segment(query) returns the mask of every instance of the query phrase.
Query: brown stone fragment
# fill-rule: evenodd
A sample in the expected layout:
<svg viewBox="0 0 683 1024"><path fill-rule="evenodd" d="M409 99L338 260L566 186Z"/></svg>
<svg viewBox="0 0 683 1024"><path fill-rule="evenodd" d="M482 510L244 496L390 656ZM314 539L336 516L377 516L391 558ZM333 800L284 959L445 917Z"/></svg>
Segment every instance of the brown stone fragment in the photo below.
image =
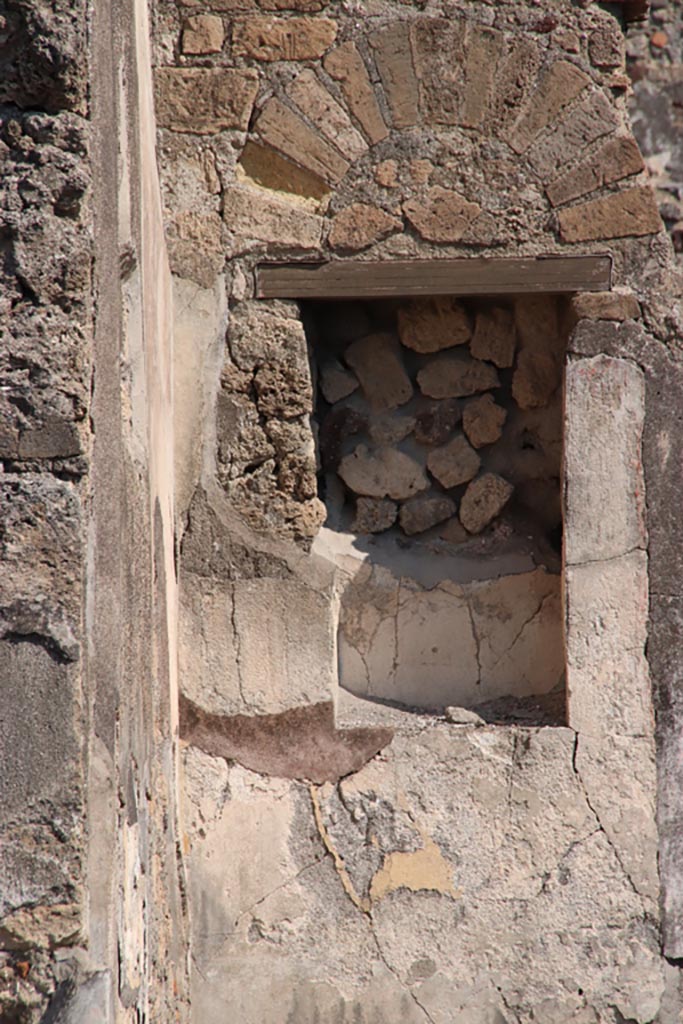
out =
<svg viewBox="0 0 683 1024"><path fill-rule="evenodd" d="M503 426L507 417L506 410L495 403L493 398L489 393L466 404L463 414L463 429L470 443L477 449L494 443L501 437Z"/></svg>
<svg viewBox="0 0 683 1024"><path fill-rule="evenodd" d="M481 209L478 204L470 202L454 190L445 189L441 186L432 186L424 196L406 201L403 205L403 210L411 223L422 237L430 241L439 242L455 242L461 240L468 228L480 213Z"/></svg>
<svg viewBox="0 0 683 1024"><path fill-rule="evenodd" d="M414 436L418 443L428 445L442 445L451 438L456 427L462 418L462 414L459 402L454 399L447 399L442 401L430 403L428 407L420 411L415 418Z"/></svg>
<svg viewBox="0 0 683 1024"><path fill-rule="evenodd" d="M488 28L482 28L469 24L466 39L465 83L460 112L459 123L467 127L476 127L481 124L487 111L498 62L503 46L501 33Z"/></svg>
<svg viewBox="0 0 683 1024"><path fill-rule="evenodd" d="M662 224L655 198L650 188L642 187L620 192L563 210L559 214L560 235L564 241L573 242L654 234L662 230Z"/></svg>
<svg viewBox="0 0 683 1024"><path fill-rule="evenodd" d="M369 41L375 52L375 56L383 87L391 112L394 126L401 129L418 123L418 89L412 59L408 25L404 22L395 22L388 27L369 34Z"/></svg>
<svg viewBox="0 0 683 1024"><path fill-rule="evenodd" d="M555 181L546 188L546 192L553 206L558 206L596 190L606 185L638 173L644 169L644 162L638 146L631 136L624 136L609 141L588 161Z"/></svg>
<svg viewBox="0 0 683 1024"><path fill-rule="evenodd" d="M330 185L320 177L307 169L301 167L269 146L263 145L249 140L244 147L239 163L245 175L261 186L276 191L287 192L307 198L321 199L329 193Z"/></svg>
<svg viewBox="0 0 683 1024"><path fill-rule="evenodd" d="M480 467L481 461L479 456L463 435L458 435L445 445L438 448L429 453L427 460L427 466L430 472L441 485L446 489L468 482L476 475Z"/></svg>
<svg viewBox="0 0 683 1024"><path fill-rule="evenodd" d="M402 505L399 514L399 521L402 529L408 536L424 532L454 515L456 511L456 504L452 499L446 496L425 496L414 497Z"/></svg>
<svg viewBox="0 0 683 1024"><path fill-rule="evenodd" d="M470 534L480 534L500 513L512 495L514 488L508 481L493 473L486 473L470 484L462 499L460 507L460 520Z"/></svg>
<svg viewBox="0 0 683 1024"><path fill-rule="evenodd" d="M428 159L417 158L410 161L409 166L409 171L412 182L418 185L427 183L434 171L434 164Z"/></svg>
<svg viewBox="0 0 683 1024"><path fill-rule="evenodd" d="M348 251L358 251L376 243L402 229L402 221L380 209L365 203L354 203L339 212L333 219L328 240L333 249Z"/></svg>
<svg viewBox="0 0 683 1024"><path fill-rule="evenodd" d="M382 499L363 497L358 497L356 505L356 513L351 529L358 533L378 533L390 528L396 521L398 513L398 507L396 503L388 499Z"/></svg>
<svg viewBox="0 0 683 1024"><path fill-rule="evenodd" d="M390 333L378 333L360 339L352 344L344 354L344 360L354 371L360 381L364 394L372 406L379 411L395 408L409 401L413 393L413 387L404 367L399 344Z"/></svg>
<svg viewBox="0 0 683 1024"><path fill-rule="evenodd" d="M202 54L220 52L222 48L225 36L223 21L218 15L198 15L186 19L183 28L181 49L184 54Z"/></svg>
<svg viewBox="0 0 683 1024"><path fill-rule="evenodd" d="M473 357L493 362L498 368L507 368L513 366L516 343L516 334L514 318L512 311L504 307L494 307L477 312L475 328L470 345L470 350Z"/></svg>
<svg viewBox="0 0 683 1024"><path fill-rule="evenodd" d="M156 69L155 76L156 114L158 125L174 131L208 134L226 129L247 129L258 87L258 76L254 70L239 70L219 68L165 68Z"/></svg>
<svg viewBox="0 0 683 1024"><path fill-rule="evenodd" d="M320 11L329 4L329 0L258 0L258 4L262 9L275 11L288 10L296 11L304 13L315 13Z"/></svg>
<svg viewBox="0 0 683 1024"><path fill-rule="evenodd" d="M619 122L616 114L604 93L600 91L592 94L582 103L570 111L554 128L553 132L533 146L528 153L528 160L536 172L545 182L554 179L570 160L577 159L589 144L617 128Z"/></svg>
<svg viewBox="0 0 683 1024"><path fill-rule="evenodd" d="M371 419L368 428L368 433L371 440L379 445L390 445L398 443L410 434L415 426L415 417L393 413Z"/></svg>
<svg viewBox="0 0 683 1024"><path fill-rule="evenodd" d="M625 42L624 35L615 19L610 19L590 34L588 42L588 50L591 63L597 67L606 68L612 68L621 67L625 60Z"/></svg>
<svg viewBox="0 0 683 1024"><path fill-rule="evenodd" d="M330 52L324 59L323 65L328 74L340 83L349 109L361 126L366 136L372 144L377 143L388 136L388 131L382 115L364 63L358 50L353 42L346 42Z"/></svg>
<svg viewBox="0 0 683 1024"><path fill-rule="evenodd" d="M513 375L512 388L513 397L520 408L525 409L530 409L542 407L548 404L558 385L561 374L554 357L549 353L526 349L518 355L516 368Z"/></svg>
<svg viewBox="0 0 683 1024"><path fill-rule="evenodd" d="M321 423L318 441L322 465L325 470L336 470L342 454L343 445L346 440L356 434L366 429L367 424L365 418L353 408L348 406L342 406L331 410Z"/></svg>
<svg viewBox="0 0 683 1024"><path fill-rule="evenodd" d="M652 46L658 49L663 49L668 45L669 39L668 35L662 30L657 30L651 35L650 41Z"/></svg>
<svg viewBox="0 0 683 1024"><path fill-rule="evenodd" d="M429 481L419 463L408 455L393 448L386 447L370 450L364 445L359 445L353 453L342 458L338 471L340 477L353 492L360 495L379 498L388 497L398 500L407 499L429 487Z"/></svg>
<svg viewBox="0 0 683 1024"><path fill-rule="evenodd" d="M320 247L322 228L322 219L301 205L291 203L275 194L269 194L263 190L234 185L227 188L224 193L223 218L227 226L237 237L232 252L245 251L244 246L248 248L252 240L267 242L276 250L291 249L313 250Z"/></svg>
<svg viewBox="0 0 683 1024"><path fill-rule="evenodd" d="M333 404L350 395L358 388L359 382L351 371L342 367L338 361L334 360L322 365L320 372L320 387L326 401Z"/></svg>
<svg viewBox="0 0 683 1024"><path fill-rule="evenodd" d="M390 159L379 162L375 168L374 174L375 180L381 187L392 189L398 187L399 183L398 178L398 165L396 160Z"/></svg>
<svg viewBox="0 0 683 1024"><path fill-rule="evenodd" d="M492 114L504 127L517 118L518 113L525 105L528 93L537 75L542 53L536 42L523 36L512 41L509 54L498 66L493 87L493 94L490 104Z"/></svg>
<svg viewBox="0 0 683 1024"><path fill-rule="evenodd" d="M233 29L233 54L264 61L299 60L311 60L321 57L334 41L337 33L337 23L331 19L302 17L282 18L263 16L253 16L235 22Z"/></svg>
<svg viewBox="0 0 683 1024"><path fill-rule="evenodd" d="M439 532L439 537L448 543L453 544L459 544L469 540L469 535L460 522L459 517L455 516L443 525Z"/></svg>
<svg viewBox="0 0 683 1024"><path fill-rule="evenodd" d="M469 396L481 391L485 391L499 386L498 374L492 366L481 361L448 354L433 360L418 373L418 383L423 394L436 399Z"/></svg>
<svg viewBox="0 0 683 1024"><path fill-rule="evenodd" d="M461 96L463 89L462 68L466 55L464 45L465 27L466 23L464 18L449 17L445 18L418 18L413 24L411 32L416 74L419 82L419 97L423 120L429 124L458 124Z"/></svg>
<svg viewBox="0 0 683 1024"><path fill-rule="evenodd" d="M464 308L457 300L446 297L441 297L433 299L416 300L400 308L398 314L398 328L400 339L403 345L412 350L423 354L436 352L466 343L471 335L469 319Z"/></svg>
<svg viewBox="0 0 683 1024"><path fill-rule="evenodd" d="M559 112L590 84L590 78L573 64L562 60L554 62L548 70L543 74L537 87L528 98L524 109L509 134L508 140L516 153L523 153L542 130L553 122Z"/></svg>
<svg viewBox="0 0 683 1024"><path fill-rule="evenodd" d="M287 93L303 113L342 154L350 160L356 160L366 152L368 147L363 137L353 126L347 113L330 94L322 83L311 69L307 68L300 72L287 88Z"/></svg>
<svg viewBox="0 0 683 1024"><path fill-rule="evenodd" d="M629 319L638 319L641 313L639 303L636 297L631 292L592 292L580 293L573 296L571 302L571 320L575 323L581 319L622 321Z"/></svg>
<svg viewBox="0 0 683 1024"><path fill-rule="evenodd" d="M331 184L337 184L346 173L350 165L341 155L277 98L271 98L265 105L256 123L256 131L265 142L297 163Z"/></svg>

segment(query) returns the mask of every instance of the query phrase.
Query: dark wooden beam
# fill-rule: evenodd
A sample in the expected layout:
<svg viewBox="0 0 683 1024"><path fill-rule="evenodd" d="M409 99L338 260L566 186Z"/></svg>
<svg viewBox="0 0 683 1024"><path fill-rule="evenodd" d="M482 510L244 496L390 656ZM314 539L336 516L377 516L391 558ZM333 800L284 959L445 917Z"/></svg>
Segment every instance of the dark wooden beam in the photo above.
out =
<svg viewBox="0 0 683 1024"><path fill-rule="evenodd" d="M479 258L448 260L418 260L371 262L343 260L318 263L260 264L256 269L256 297L263 298L320 299L352 299L400 296L459 295L494 295L528 293L566 293L609 290L611 286L611 256L592 256L517 258Z"/></svg>

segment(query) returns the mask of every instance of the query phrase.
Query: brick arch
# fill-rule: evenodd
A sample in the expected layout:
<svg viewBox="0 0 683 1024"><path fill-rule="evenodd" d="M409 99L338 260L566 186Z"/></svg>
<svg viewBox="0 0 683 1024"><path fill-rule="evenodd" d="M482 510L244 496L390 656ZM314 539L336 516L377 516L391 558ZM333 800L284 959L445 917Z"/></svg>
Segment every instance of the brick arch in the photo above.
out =
<svg viewBox="0 0 683 1024"><path fill-rule="evenodd" d="M252 211L243 189L253 183L273 189L279 222L284 228L281 247L341 256L355 253L448 254L558 247L660 232L662 227L653 196L642 174L644 166L624 109L621 34L605 22L585 54L567 52L579 47L570 30L554 37L488 27L466 17L438 18L419 15L393 22L330 45L329 18L307 19L316 29L306 43L292 35L289 56L309 59L289 78L270 71L256 37L237 38L238 53L265 62L269 94L255 112L240 160L241 180L225 198L226 221L234 214L235 235L249 231Z"/></svg>

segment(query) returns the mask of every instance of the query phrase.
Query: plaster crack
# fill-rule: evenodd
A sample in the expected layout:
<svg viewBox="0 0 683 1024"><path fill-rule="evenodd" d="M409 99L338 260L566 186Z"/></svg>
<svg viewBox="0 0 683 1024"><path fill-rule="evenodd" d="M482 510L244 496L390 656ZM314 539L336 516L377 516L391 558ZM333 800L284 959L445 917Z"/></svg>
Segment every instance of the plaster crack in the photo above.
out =
<svg viewBox="0 0 683 1024"><path fill-rule="evenodd" d="M611 849L620 868L635 894L642 900L643 895L639 890L623 862L619 851L604 826L596 809L591 801L587 788L582 778L577 762L577 758L579 739L578 732L575 737L572 759L572 766L585 798L587 806L594 816L598 826L597 831L602 833Z"/></svg>
<svg viewBox="0 0 683 1024"><path fill-rule="evenodd" d="M426 1008L420 1001L412 989L401 978L397 970L388 961L383 951L377 935L374 929L374 922L371 917L371 928L372 936L379 958L386 968L398 982L402 989L406 991L420 1011L423 1013L428 1024L436 1024L435 1019L431 1016Z"/></svg>
<svg viewBox="0 0 683 1024"><path fill-rule="evenodd" d="M323 857L317 857L303 867L293 875L266 893L248 907L241 911L235 920L235 927L237 927L240 921L247 915L253 915L253 911L276 893L280 891L299 879L303 875L322 861Z"/></svg>
<svg viewBox="0 0 683 1024"><path fill-rule="evenodd" d="M481 651L481 642L476 627L474 614L470 603L467 601L465 602L469 617L473 637L475 645L475 654L477 665L477 686L481 686L481 678L482 674L480 653Z"/></svg>
<svg viewBox="0 0 683 1024"><path fill-rule="evenodd" d="M324 823L318 795L318 788L311 784L309 788L315 821L321 840L326 851L331 857L345 893L356 908L369 917L370 913L370 900L366 897L361 897L357 892L349 875L343 858L339 853Z"/></svg>
<svg viewBox="0 0 683 1024"><path fill-rule="evenodd" d="M239 694L243 705L246 708L251 709L251 704L247 699L245 694L243 682L241 651L241 639L236 620L235 588L231 587L231 625L234 637L235 653L235 661Z"/></svg>
<svg viewBox="0 0 683 1024"><path fill-rule="evenodd" d="M589 565L594 565L605 564L625 558L635 553L647 551L647 545L640 544L620 553L606 557L585 559L577 562L567 562L567 569L578 568Z"/></svg>

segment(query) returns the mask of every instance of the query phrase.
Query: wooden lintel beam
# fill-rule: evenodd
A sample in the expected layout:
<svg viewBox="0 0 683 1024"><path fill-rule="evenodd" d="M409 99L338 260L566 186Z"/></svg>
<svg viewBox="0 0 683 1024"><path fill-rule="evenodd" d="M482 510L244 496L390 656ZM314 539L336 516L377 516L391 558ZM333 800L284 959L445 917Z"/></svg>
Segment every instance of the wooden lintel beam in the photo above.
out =
<svg viewBox="0 0 683 1024"><path fill-rule="evenodd" d="M371 262L354 260L319 263L260 264L256 269L256 296L261 298L316 299L367 299L397 296L460 295L495 295L529 293L567 293L610 290L612 257L605 255L594 256L511 258L480 258L445 260L418 260Z"/></svg>

